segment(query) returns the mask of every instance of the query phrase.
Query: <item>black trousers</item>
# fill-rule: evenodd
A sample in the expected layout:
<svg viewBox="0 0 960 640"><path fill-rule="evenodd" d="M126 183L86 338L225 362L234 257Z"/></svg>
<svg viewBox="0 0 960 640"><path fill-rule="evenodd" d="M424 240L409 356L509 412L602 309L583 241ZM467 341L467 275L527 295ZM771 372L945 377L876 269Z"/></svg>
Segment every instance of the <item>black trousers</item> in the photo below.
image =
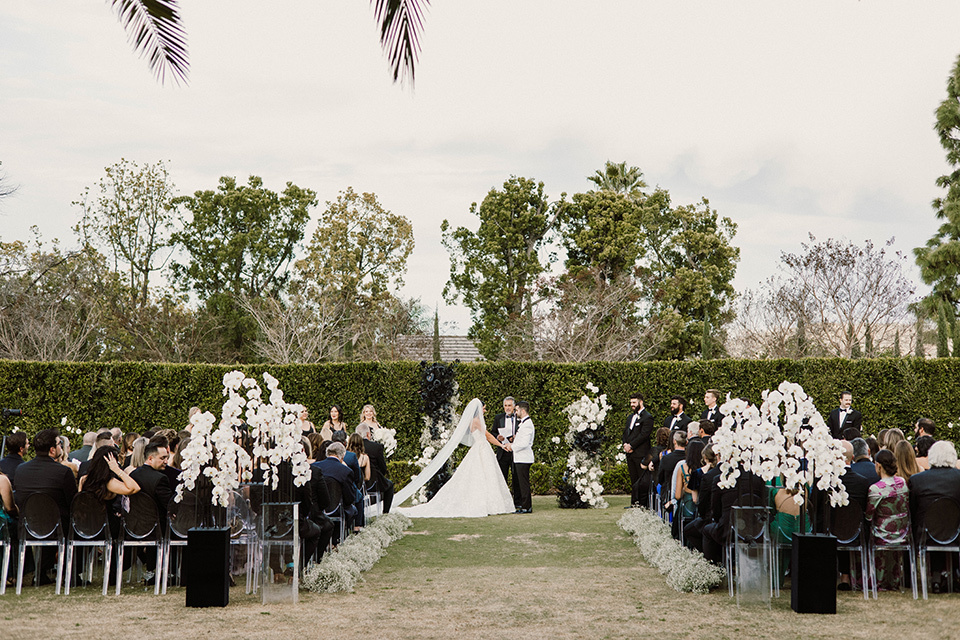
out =
<svg viewBox="0 0 960 640"><path fill-rule="evenodd" d="M530 483L530 475L531 463L515 463L513 464L514 482L514 502L518 508L528 510L532 508L532 499Z"/></svg>
<svg viewBox="0 0 960 640"><path fill-rule="evenodd" d="M636 505L648 502L647 492L649 489L649 482L644 486L640 486L645 471L642 466L643 458L636 454L628 454L626 460L630 477L632 490L631 497L631 504Z"/></svg>
<svg viewBox="0 0 960 640"><path fill-rule="evenodd" d="M381 496L383 507L383 513L386 514L390 512L395 491L394 484L389 478L381 478Z"/></svg>

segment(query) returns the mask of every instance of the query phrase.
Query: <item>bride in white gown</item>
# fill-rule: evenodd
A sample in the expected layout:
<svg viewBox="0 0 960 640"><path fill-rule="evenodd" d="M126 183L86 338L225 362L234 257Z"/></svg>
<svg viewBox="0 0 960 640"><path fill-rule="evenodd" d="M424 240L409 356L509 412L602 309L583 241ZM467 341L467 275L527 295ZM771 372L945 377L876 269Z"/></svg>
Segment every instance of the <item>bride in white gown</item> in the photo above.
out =
<svg viewBox="0 0 960 640"><path fill-rule="evenodd" d="M425 469L397 494L394 504L401 504L435 475L459 444L468 444L470 449L452 476L429 502L409 508L394 509L412 518L423 518L482 517L495 514L512 513L515 509L512 497L505 482L494 452L488 439L483 417L483 404L475 398L467 407L457 428L448 442Z"/></svg>

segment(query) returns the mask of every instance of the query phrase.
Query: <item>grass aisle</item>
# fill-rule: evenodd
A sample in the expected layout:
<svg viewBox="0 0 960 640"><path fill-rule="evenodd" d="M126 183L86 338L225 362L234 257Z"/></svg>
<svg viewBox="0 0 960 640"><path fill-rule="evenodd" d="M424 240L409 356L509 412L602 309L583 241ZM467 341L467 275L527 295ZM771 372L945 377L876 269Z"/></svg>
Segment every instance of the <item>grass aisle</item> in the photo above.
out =
<svg viewBox="0 0 960 640"><path fill-rule="evenodd" d="M126 638L146 634L153 638L296 638L440 638L656 638L812 639L817 638L960 638L960 595L936 596L926 603L913 601L910 595L884 593L878 602L866 602L856 594L840 593L837 616L800 616L789 610L789 593L767 608L738 609L723 588L705 596L674 593L657 571L646 566L631 538L616 526L627 497L612 497L609 510L557 510L555 498L537 497L532 515L508 515L479 519L418 519L404 538L394 543L353 593L330 594L301 593L300 605L266 605L234 588L227 609L185 609L183 589L172 589L166 597L156 597L140 588L125 588L121 597L101 597L96 589L80 589L67 596L54 596L52 587L27 588L19 599L9 590L0 600L4 638Z"/></svg>

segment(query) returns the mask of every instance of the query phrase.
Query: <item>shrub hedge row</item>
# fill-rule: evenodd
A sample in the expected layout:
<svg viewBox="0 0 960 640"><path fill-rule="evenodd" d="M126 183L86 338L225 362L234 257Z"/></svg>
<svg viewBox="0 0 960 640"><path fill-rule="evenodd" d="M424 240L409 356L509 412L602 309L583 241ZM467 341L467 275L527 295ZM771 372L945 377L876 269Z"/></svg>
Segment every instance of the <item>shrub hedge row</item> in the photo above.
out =
<svg viewBox="0 0 960 640"><path fill-rule="evenodd" d="M834 408L841 390L851 390L855 405L863 414L865 432L874 433L883 427L899 427L907 431L921 414L936 420L939 438L958 440L960 426L947 427L960 413L960 359L815 359L755 361L730 360L628 363L595 362L576 364L500 362L460 364L456 369L462 407L473 396L486 400L489 419L500 410L500 399L506 395L529 400L537 429L536 450L538 461L560 473L566 450L550 441L553 436L563 436L568 424L562 409L583 393L587 381L598 385L613 407L604 427L610 442L618 445L632 392L640 391L659 423L666 415L671 395L683 395L691 401L687 413L695 418L701 413L704 389L711 388L759 402L763 389L774 388L784 379L800 383L825 415ZM135 363L51 363L0 361L0 407L24 409L25 417L9 419L2 432L7 434L15 425L28 433L59 424L62 417L85 430L118 427L125 431L142 431L151 427L180 429L186 424L188 408L195 405L218 413L223 400L221 378L232 366ZM380 423L397 430L397 460L412 459L419 455L419 437L424 423L419 395L420 366L414 362L239 366L252 376L268 371L279 379L287 400L307 405L318 427L333 403L341 406L349 422L356 423L363 404L373 403Z"/></svg>

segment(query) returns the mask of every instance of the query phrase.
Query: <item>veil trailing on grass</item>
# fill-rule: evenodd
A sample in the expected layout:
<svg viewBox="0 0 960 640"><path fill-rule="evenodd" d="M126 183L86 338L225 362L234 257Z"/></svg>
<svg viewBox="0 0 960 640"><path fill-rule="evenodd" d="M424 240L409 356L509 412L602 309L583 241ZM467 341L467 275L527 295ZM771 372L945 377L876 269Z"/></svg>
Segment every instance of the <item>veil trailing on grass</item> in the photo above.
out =
<svg viewBox="0 0 960 640"><path fill-rule="evenodd" d="M450 438L427 466L395 495L393 503L397 505L401 505L410 498L422 487L433 478L446 463L460 444L472 446L474 437L484 437L482 433L475 436L471 433L471 426L478 417L482 425L483 420L482 403L479 399L474 398L466 407L456 428Z"/></svg>

